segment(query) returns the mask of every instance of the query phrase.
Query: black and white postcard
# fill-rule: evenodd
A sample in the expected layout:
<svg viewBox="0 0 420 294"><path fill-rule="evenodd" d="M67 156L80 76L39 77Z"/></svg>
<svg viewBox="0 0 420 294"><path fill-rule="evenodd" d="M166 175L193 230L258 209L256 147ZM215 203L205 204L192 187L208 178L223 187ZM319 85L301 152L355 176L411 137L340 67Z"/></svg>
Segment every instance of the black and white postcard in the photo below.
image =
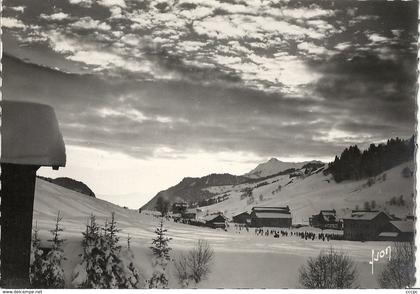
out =
<svg viewBox="0 0 420 294"><path fill-rule="evenodd" d="M60 289L240 289L413 288L416 283L415 255L416 191L418 1L286 0L6 0L2 2L1 174L1 288Z"/></svg>

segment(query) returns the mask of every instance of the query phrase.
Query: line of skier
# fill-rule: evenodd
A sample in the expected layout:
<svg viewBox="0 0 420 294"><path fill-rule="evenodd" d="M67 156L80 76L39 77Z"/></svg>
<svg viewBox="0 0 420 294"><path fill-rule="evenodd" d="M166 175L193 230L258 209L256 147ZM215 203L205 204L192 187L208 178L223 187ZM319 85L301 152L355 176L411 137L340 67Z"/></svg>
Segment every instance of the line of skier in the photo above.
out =
<svg viewBox="0 0 420 294"><path fill-rule="evenodd" d="M314 240L316 239L324 241L337 240L343 240L343 234L327 233L323 233L325 232L318 233L307 231L300 231L282 230L270 229L258 228L254 228L254 232L256 236L273 236L274 238L287 237L296 237L307 240ZM243 229L249 232L249 227L245 226L237 225L235 224L236 233L240 233Z"/></svg>

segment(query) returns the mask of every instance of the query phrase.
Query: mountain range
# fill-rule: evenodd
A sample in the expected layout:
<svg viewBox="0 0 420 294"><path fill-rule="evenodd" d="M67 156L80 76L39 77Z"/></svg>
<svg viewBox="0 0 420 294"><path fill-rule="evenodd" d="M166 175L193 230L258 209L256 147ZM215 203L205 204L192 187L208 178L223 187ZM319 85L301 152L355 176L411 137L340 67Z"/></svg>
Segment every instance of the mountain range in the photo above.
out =
<svg viewBox="0 0 420 294"><path fill-rule="evenodd" d="M212 192L207 188L221 186L234 186L247 183L256 183L275 176L291 174L297 170L324 166L324 163L318 161L296 162L284 162L272 157L271 159L264 163L260 164L254 169L244 175L238 176L226 173L222 174L212 174L199 178L186 177L178 184L165 190L160 192L141 208L144 209L154 209L157 199L161 197L171 203L181 201L187 202L191 204L197 204L207 199L214 197L217 193Z"/></svg>
<svg viewBox="0 0 420 294"><path fill-rule="evenodd" d="M327 164L320 161L292 162L284 162L274 158L260 164L248 173L239 176L228 174L213 174L198 178L185 178L176 185L160 192L140 209L154 210L158 199L161 198L169 203L180 202L186 202L191 206L207 207L211 210L216 207L219 212L230 211L225 207L228 202L236 201L236 205L247 197L247 206L257 203L256 196L264 203L268 199L276 204L272 196L279 194L286 187L292 195L303 187L297 184L308 178L315 179L320 182L313 187L314 191L304 191L308 194L317 194L319 187L324 186L324 183L329 183L328 188L337 186L339 193L348 196L346 193L354 193L354 191L342 192L333 170L334 164L341 159L347 165L342 165L343 172L350 172L352 167L360 161L361 151L357 152L360 156L351 157L347 156L348 150L358 149L356 145L344 150L340 157L336 157L335 162ZM414 141L413 137L408 140L402 140L398 138L389 140L385 143L376 145L372 144L363 154L370 154L372 150L380 150L393 147L394 152L389 156L382 156L380 164L383 168L373 173L353 179L349 178L345 182L357 183L353 188L358 191L364 190L359 187L373 184L377 182L385 182L387 178L387 172L398 165L405 164L405 174L409 174L407 170L412 171L414 148L406 148L402 151L394 146L406 145L412 147ZM405 197L408 202L412 202L413 187L410 183L409 187L401 187L405 194L393 195L391 197ZM367 205L361 199L356 205L360 208ZM377 196L366 196L367 201L376 200ZM378 198L383 205L391 199L382 199ZM246 189L254 192L244 197ZM269 190L259 193L263 186ZM376 165L375 159L380 155L372 159ZM392 186L392 191L398 191ZM383 178L376 178L382 174ZM392 179L399 183L399 179ZM384 194L388 194L382 191L377 191ZM284 201L290 202L289 198ZM367 180L367 184L362 182Z"/></svg>

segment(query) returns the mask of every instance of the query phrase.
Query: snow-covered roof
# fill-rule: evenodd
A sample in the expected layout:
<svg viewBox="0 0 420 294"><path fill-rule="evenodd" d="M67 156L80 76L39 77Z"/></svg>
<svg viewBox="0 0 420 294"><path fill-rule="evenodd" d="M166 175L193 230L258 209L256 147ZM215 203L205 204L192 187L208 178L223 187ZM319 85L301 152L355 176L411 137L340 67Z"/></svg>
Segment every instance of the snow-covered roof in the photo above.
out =
<svg viewBox="0 0 420 294"><path fill-rule="evenodd" d="M414 222L412 221L391 221L390 223L395 227L401 232L405 233L408 232L414 232Z"/></svg>
<svg viewBox="0 0 420 294"><path fill-rule="evenodd" d="M269 212L286 212L290 211L289 207L288 206L284 207L270 207L266 206L268 207L254 207L253 206L252 211L259 212L264 212L262 211Z"/></svg>
<svg viewBox="0 0 420 294"><path fill-rule="evenodd" d="M257 218L292 218L291 214L289 213L270 212L269 212L256 212L255 214Z"/></svg>
<svg viewBox="0 0 420 294"><path fill-rule="evenodd" d="M185 202L176 202L172 205L175 206L179 206L183 207L189 205Z"/></svg>
<svg viewBox="0 0 420 294"><path fill-rule="evenodd" d="M185 213L191 214L192 213L196 214L197 213L197 209L195 208L187 208L185 211Z"/></svg>
<svg viewBox="0 0 420 294"><path fill-rule="evenodd" d="M1 163L23 164L43 166L51 166L56 167L61 166L65 166L66 160L65 146L53 108L47 105L27 102L7 101L0 101L2 109L1 120L2 118L1 131Z"/></svg>
<svg viewBox="0 0 420 294"><path fill-rule="evenodd" d="M371 220L378 216L378 215L382 213L386 214L384 212L380 211L355 211L351 213L352 214L343 218L344 219L363 220Z"/></svg>
<svg viewBox="0 0 420 294"><path fill-rule="evenodd" d="M249 213L245 211L245 212L240 213L232 217L238 217L243 215L244 216L248 216L249 218L250 214Z"/></svg>
<svg viewBox="0 0 420 294"><path fill-rule="evenodd" d="M382 232L377 236L382 237L397 237L399 233L397 232Z"/></svg>
<svg viewBox="0 0 420 294"><path fill-rule="evenodd" d="M210 221L215 220L215 219L220 217L225 220L227 220L227 219L224 215L220 214L215 214L211 215L207 215L202 217L202 219L206 221Z"/></svg>

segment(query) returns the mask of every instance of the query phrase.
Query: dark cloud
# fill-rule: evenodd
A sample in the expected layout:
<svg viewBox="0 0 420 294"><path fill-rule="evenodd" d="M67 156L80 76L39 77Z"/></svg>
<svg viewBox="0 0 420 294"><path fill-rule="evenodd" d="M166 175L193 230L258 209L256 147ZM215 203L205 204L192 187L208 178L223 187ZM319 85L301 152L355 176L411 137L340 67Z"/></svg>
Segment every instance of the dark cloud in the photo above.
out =
<svg viewBox="0 0 420 294"><path fill-rule="evenodd" d="M296 139L304 136L309 143L316 132L316 128L328 128L328 124L322 123L313 124L309 130L306 122L318 119L319 114L311 112L308 108L316 104L301 100L286 98L276 94L269 94L252 90L197 85L185 82L181 83L169 82L165 84L153 82L106 81L90 75L67 74L51 69L22 62L5 54L4 59L4 68L5 72L3 94L4 99L17 100L41 101L55 107L66 141L79 145L92 146L122 151L139 157L152 156L154 150L160 146L172 148L176 153L181 153L185 150L230 151L240 150L256 152L267 156L281 151L290 154L311 150L311 146L296 148ZM126 114L134 110L143 113L147 118L136 120ZM98 111L102 109L113 110L121 109L121 113L115 113L104 116ZM329 151L326 143L322 155L328 155Z"/></svg>
<svg viewBox="0 0 420 294"><path fill-rule="evenodd" d="M332 156L349 144L358 143L362 145L396 136L409 137L414 131L415 119L417 2L295 1L255 7L253 3L230 1L205 1L195 4L158 4L154 1L125 1L123 5L105 6L95 2L84 4L67 1L5 1L5 40L3 99L26 100L47 103L55 107L67 143L123 152L139 158L154 157L158 148L168 148L176 156L181 156L187 151L248 151L263 156L296 156L317 157ZM13 6L26 7L23 11L9 8Z"/></svg>
<svg viewBox="0 0 420 294"><path fill-rule="evenodd" d="M369 129L369 123L376 125L380 122L394 125L394 130L398 129L406 136L414 131L416 96L416 57L413 53L412 56L403 56L394 60L384 60L374 55L358 56L349 60L343 55L338 55L322 66L323 77L318 82L316 86L317 92L326 99L331 107L346 109L354 120L365 123L365 127L359 130ZM383 130L388 132L388 127Z"/></svg>

